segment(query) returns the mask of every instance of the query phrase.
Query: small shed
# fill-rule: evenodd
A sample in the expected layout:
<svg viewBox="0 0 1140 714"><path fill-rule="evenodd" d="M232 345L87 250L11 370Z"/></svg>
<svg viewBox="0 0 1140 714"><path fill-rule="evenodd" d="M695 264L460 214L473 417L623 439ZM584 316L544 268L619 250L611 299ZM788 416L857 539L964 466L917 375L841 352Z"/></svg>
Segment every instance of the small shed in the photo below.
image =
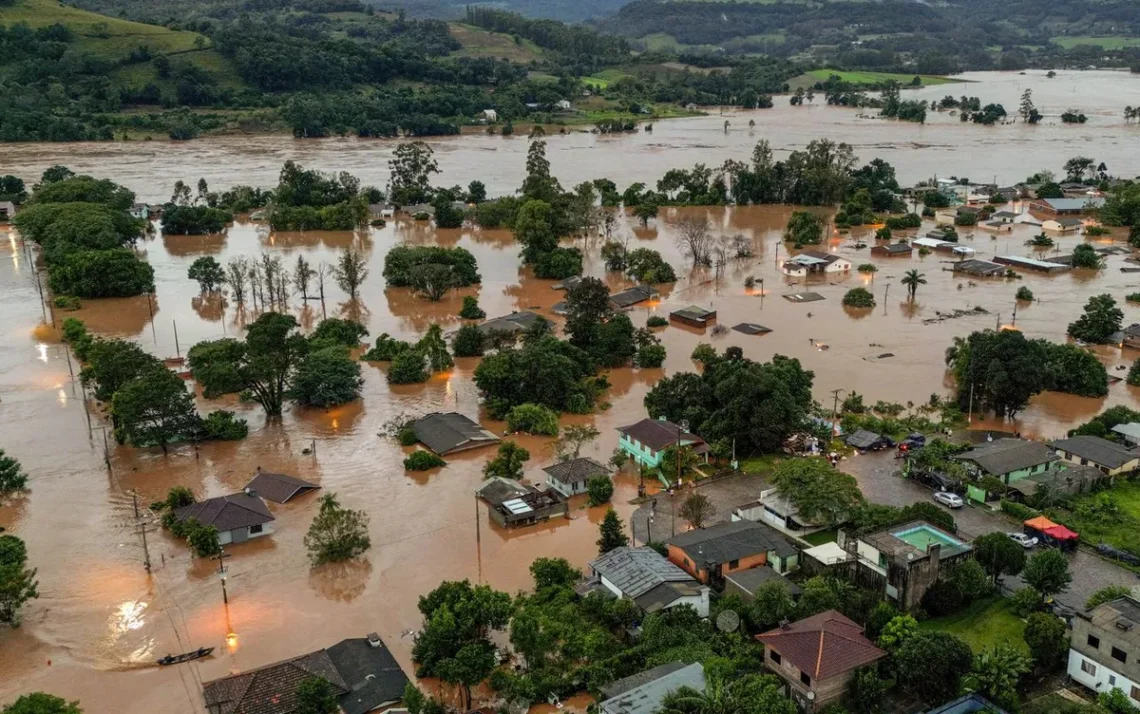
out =
<svg viewBox="0 0 1140 714"><path fill-rule="evenodd" d="M715 310L708 309L695 305L690 306L672 311L669 315L670 319L676 320L684 324L699 328L704 328L711 322L716 320L717 314Z"/></svg>
<svg viewBox="0 0 1140 714"><path fill-rule="evenodd" d="M905 242L898 242L878 245L871 248L871 254L882 257L906 257L911 255L913 251L912 246Z"/></svg>
<svg viewBox="0 0 1140 714"><path fill-rule="evenodd" d="M976 277L991 277L1004 275L1007 269L1006 267L996 263L977 259L961 260L953 265L952 272L965 274Z"/></svg>

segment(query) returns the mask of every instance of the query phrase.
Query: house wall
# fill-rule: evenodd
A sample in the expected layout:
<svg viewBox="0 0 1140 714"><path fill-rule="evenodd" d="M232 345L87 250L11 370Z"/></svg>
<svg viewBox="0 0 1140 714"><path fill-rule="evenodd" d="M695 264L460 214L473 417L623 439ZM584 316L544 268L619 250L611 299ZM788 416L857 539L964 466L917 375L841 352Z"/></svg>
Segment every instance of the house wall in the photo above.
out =
<svg viewBox="0 0 1140 714"><path fill-rule="evenodd" d="M1116 688L1121 689L1129 698L1134 706L1140 707L1140 684L1132 680L1097 660L1083 654L1075 649L1070 649L1067 672L1071 679L1097 694Z"/></svg>
<svg viewBox="0 0 1140 714"><path fill-rule="evenodd" d="M1105 627L1099 627L1082 617L1074 617L1072 623L1071 649L1086 658L1102 664L1118 677L1123 677L1140 686L1140 645L1133 642L1136 638L1135 632L1121 630L1112 625ZM1121 662L1113 656L1113 648L1123 652L1125 661ZM1094 636L1100 642L1089 642L1089 635ZM1140 707L1140 697L1134 696L1137 701ZM1102 681L1107 681L1107 674L1102 677ZM1101 676L1098 668L1097 677ZM1126 688L1126 695L1131 692Z"/></svg>
<svg viewBox="0 0 1140 714"><path fill-rule="evenodd" d="M852 267L851 262L845 259L839 259L827 265L824 272L827 273L834 273L850 271Z"/></svg>
<svg viewBox="0 0 1140 714"><path fill-rule="evenodd" d="M1130 472L1137 469L1140 464L1140 457L1131 460L1127 462L1119 468L1112 469L1097 463L1088 460L1070 452L1057 450L1063 460L1070 463L1082 465L1092 465L1098 468L1104 473L1110 476L1114 476Z"/></svg>
<svg viewBox="0 0 1140 714"><path fill-rule="evenodd" d="M805 685L800 678L802 672L783 657L778 663L773 660L774 649L766 647L764 665L783 680L786 686L786 693L803 712L816 712L842 699L850 687L854 674L854 670L827 679L819 680L811 678L811 685ZM808 692L814 692L814 698L809 698Z"/></svg>
<svg viewBox="0 0 1140 714"><path fill-rule="evenodd" d="M721 578L731 573L749 569L755 567L763 566L768 564L768 553L759 553L754 555L739 559L735 567L730 567L732 563L721 563L719 570Z"/></svg>
<svg viewBox="0 0 1140 714"><path fill-rule="evenodd" d="M567 497L578 494L585 493L588 491L587 482L583 481L567 484L553 477L548 474L546 481L550 488Z"/></svg>
<svg viewBox="0 0 1140 714"><path fill-rule="evenodd" d="M1034 474L1044 473L1054 467L1055 462L1048 462L1046 463L1038 464L1029 468L1016 470L1003 474L991 474L1000 479L1007 485L1016 482ZM988 473L974 462L970 461L965 461L966 466L977 475L985 475Z"/></svg>
<svg viewBox="0 0 1140 714"><path fill-rule="evenodd" d="M636 463L652 468L659 467L662 457L662 453L654 451L647 446L637 441L626 434L621 434L619 440L619 448L630 456Z"/></svg>
<svg viewBox="0 0 1140 714"><path fill-rule="evenodd" d="M219 532L219 544L224 545L242 543L252 539L269 535L273 532L272 523L260 524L260 532L254 532L257 526L235 529L228 531Z"/></svg>

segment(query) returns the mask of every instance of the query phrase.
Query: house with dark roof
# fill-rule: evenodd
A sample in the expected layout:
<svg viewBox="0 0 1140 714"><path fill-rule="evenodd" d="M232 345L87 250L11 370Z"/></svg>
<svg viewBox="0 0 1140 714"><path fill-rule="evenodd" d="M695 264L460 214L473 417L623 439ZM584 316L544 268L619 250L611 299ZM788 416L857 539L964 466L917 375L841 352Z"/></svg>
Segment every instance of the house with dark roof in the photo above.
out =
<svg viewBox="0 0 1140 714"><path fill-rule="evenodd" d="M476 326L486 336L496 333L502 333L517 335L527 330L543 316L531 311L520 311L503 316L487 320Z"/></svg>
<svg viewBox="0 0 1140 714"><path fill-rule="evenodd" d="M568 507L565 497L556 491L539 488L501 477L494 477L486 481L475 493L488 504L490 519L502 527L511 528L535 524L559 516L566 516Z"/></svg>
<svg viewBox="0 0 1140 714"><path fill-rule="evenodd" d="M962 539L925 521L914 521L855 537L844 535L839 541L841 546L857 560L858 580L863 587L881 591L886 598L904 612L913 612L921 605L922 599L939 578L945 565L972 557L973 547Z"/></svg>
<svg viewBox="0 0 1140 714"><path fill-rule="evenodd" d="M624 309L644 301L657 298L659 295L658 291L651 285L638 285L610 295L610 303L617 309Z"/></svg>
<svg viewBox="0 0 1140 714"><path fill-rule="evenodd" d="M673 537L666 541L668 559L704 584L723 586L724 578L731 573L751 568L767 566L782 574L798 567L798 551L784 535L768 525L748 520L740 520L721 523L707 528L692 530Z"/></svg>
<svg viewBox="0 0 1140 714"><path fill-rule="evenodd" d="M276 503L283 504L295 497L321 488L320 486L288 475L262 471L259 466L253 478L244 488L243 491L260 497Z"/></svg>
<svg viewBox="0 0 1140 714"><path fill-rule="evenodd" d="M219 544L224 545L245 542L253 538L269 535L272 531L271 524L275 519L261 498L250 493L243 492L230 495L217 497L193 503L174 510L173 514L176 521L185 522L192 519L202 526L212 526L217 530Z"/></svg>
<svg viewBox="0 0 1140 714"><path fill-rule="evenodd" d="M618 428L620 436L618 448L627 454L635 463L651 468L659 468L664 450L670 446L691 447L693 451L707 460L708 446L702 438L663 418L657 419L646 418L634 424ZM669 478L669 474L662 474L663 478Z"/></svg>
<svg viewBox="0 0 1140 714"><path fill-rule="evenodd" d="M755 636L765 647L764 666L785 681L790 696L803 711L816 712L841 699L849 689L856 670L874 663L886 657L887 653L877 647L863 635L863 628L837 611L831 610Z"/></svg>
<svg viewBox="0 0 1140 714"><path fill-rule="evenodd" d="M298 711L297 689L303 681L314 678L322 680L331 686L343 714L364 714L388 709L401 701L408 679L390 651L377 634L373 633L364 638L346 639L328 648L207 682L202 685L206 709L209 714L293 714Z"/></svg>
<svg viewBox="0 0 1140 714"><path fill-rule="evenodd" d="M903 241L893 243L889 243L873 246L870 251L872 255L883 257L908 257L912 254L913 250L912 246L908 243Z"/></svg>
<svg viewBox="0 0 1140 714"><path fill-rule="evenodd" d="M670 320L671 319L696 328L704 328L710 323L715 321L717 316L717 312L697 305L689 305L689 306L675 310L669 313Z"/></svg>
<svg viewBox="0 0 1140 714"><path fill-rule="evenodd" d="M962 462L968 471L977 478L989 475L1000 479L1007 485L1033 474L1041 473L1055 468L1058 458L1055 452L1044 443L1016 438L996 440L951 457Z"/></svg>
<svg viewBox="0 0 1140 714"><path fill-rule="evenodd" d="M1099 208L1104 205L1105 199L1101 197L1083 197L1079 198L1039 199L1029 204L1029 210L1041 214L1049 216L1066 216L1079 215L1093 209Z"/></svg>
<svg viewBox="0 0 1140 714"><path fill-rule="evenodd" d="M1005 710L994 704L984 697L976 693L969 693L927 711L923 714L1009 714Z"/></svg>
<svg viewBox="0 0 1140 714"><path fill-rule="evenodd" d="M766 567L756 567L751 569L733 572L725 576L725 585L724 594L729 595L738 595L745 602L753 601L758 590L771 582L779 582L794 599L798 599L803 589L772 568Z"/></svg>
<svg viewBox="0 0 1140 714"><path fill-rule="evenodd" d="M1032 475L1011 483L1006 494L1011 500L1022 502L1034 496L1039 488L1046 487L1061 495L1068 496L1085 492L1105 482L1112 483L1112 478L1095 465L1085 465L1069 464L1064 467Z"/></svg>
<svg viewBox="0 0 1140 714"><path fill-rule="evenodd" d="M411 426L419 442L435 453L441 456L470 449L494 444L500 441L498 437L469 418L456 412L447 413L431 413L413 422Z"/></svg>
<svg viewBox="0 0 1140 714"><path fill-rule="evenodd" d="M686 664L680 661L661 665L601 687L602 700L599 706L600 714L657 714L666 695L685 687L704 693L706 683L703 667L700 663Z"/></svg>
<svg viewBox="0 0 1140 714"><path fill-rule="evenodd" d="M649 613L680 606L690 606L702 617L707 617L709 612L709 588L650 547L619 547L601 555L589 563L589 579L586 584L594 589L610 593L614 596L632 600L642 611Z"/></svg>
<svg viewBox="0 0 1140 714"><path fill-rule="evenodd" d="M556 463L543 469L547 476L547 486L567 497L578 494L586 493L589 480L597 476L611 477L611 473L608 467L589 457L579 457Z"/></svg>
<svg viewBox="0 0 1140 714"><path fill-rule="evenodd" d="M952 273L961 273L976 277L987 277L1000 276L1004 275L1006 271L1006 267L993 262L977 259L967 259L954 263L952 267Z"/></svg>
<svg viewBox="0 0 1140 714"><path fill-rule="evenodd" d="M1086 435L1078 435L1069 438L1054 441L1051 445L1065 462L1082 466L1094 466L1107 475L1113 476L1134 471L1140 466L1140 451L1096 436Z"/></svg>

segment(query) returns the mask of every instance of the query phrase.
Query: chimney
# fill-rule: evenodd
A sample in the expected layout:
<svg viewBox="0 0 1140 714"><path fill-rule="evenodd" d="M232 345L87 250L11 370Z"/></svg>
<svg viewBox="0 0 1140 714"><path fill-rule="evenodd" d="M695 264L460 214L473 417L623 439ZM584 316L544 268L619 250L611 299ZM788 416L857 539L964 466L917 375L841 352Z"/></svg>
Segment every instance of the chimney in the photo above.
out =
<svg viewBox="0 0 1140 714"><path fill-rule="evenodd" d="M377 632L372 632L367 635L367 640L370 647L375 648L379 648L384 644Z"/></svg>

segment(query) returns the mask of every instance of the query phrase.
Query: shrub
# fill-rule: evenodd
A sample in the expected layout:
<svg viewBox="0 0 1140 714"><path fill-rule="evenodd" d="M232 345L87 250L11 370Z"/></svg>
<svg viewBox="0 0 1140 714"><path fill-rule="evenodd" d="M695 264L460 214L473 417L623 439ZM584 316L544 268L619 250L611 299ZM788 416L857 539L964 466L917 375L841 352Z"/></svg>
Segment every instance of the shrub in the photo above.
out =
<svg viewBox="0 0 1140 714"><path fill-rule="evenodd" d="M361 359L367 361L391 361L397 356L411 349L410 343L392 338L387 333L383 333L375 341L375 346L363 355Z"/></svg>
<svg viewBox="0 0 1140 714"><path fill-rule="evenodd" d="M583 269L581 251L577 248L569 248L559 247L541 255L536 262L534 268L535 276L539 278L560 280L581 274Z"/></svg>
<svg viewBox="0 0 1140 714"><path fill-rule="evenodd" d="M466 357L483 356L485 349L485 335L476 325L468 324L460 327L453 338L452 349L455 357Z"/></svg>
<svg viewBox="0 0 1140 714"><path fill-rule="evenodd" d="M1131 293L1126 296L1126 301L1131 302L1135 302L1140 303L1140 293Z"/></svg>
<svg viewBox="0 0 1140 714"><path fill-rule="evenodd" d="M1035 298L1033 292L1026 286L1020 286L1016 292L1015 296L1016 300L1023 301L1031 301Z"/></svg>
<svg viewBox="0 0 1140 714"><path fill-rule="evenodd" d="M857 268L858 272L863 273L873 273L877 272L877 266L871 263L860 264Z"/></svg>
<svg viewBox="0 0 1140 714"><path fill-rule="evenodd" d="M71 345L78 359L83 362L87 361L88 352L93 342L93 338L87 330L84 322L76 318L66 318L62 325L62 335L63 341Z"/></svg>
<svg viewBox="0 0 1140 714"><path fill-rule="evenodd" d="M875 240L885 241L889 241L892 237L892 229L888 226L884 226L884 227L877 229L875 235Z"/></svg>
<svg viewBox="0 0 1140 714"><path fill-rule="evenodd" d="M711 345L707 343L699 343L690 356L692 360L704 364L708 364L717 358L717 353L715 348Z"/></svg>
<svg viewBox="0 0 1140 714"><path fill-rule="evenodd" d="M516 405L508 413L506 418L508 429L512 432L530 433L536 435L557 436L559 430L557 413L545 406L531 403Z"/></svg>
<svg viewBox="0 0 1140 714"><path fill-rule="evenodd" d="M76 297L68 295L58 295L53 298L53 303L54 307L71 311L80 309L82 306L80 299Z"/></svg>
<svg viewBox="0 0 1140 714"><path fill-rule="evenodd" d="M1129 386L1140 386L1140 358L1137 358L1132 364L1128 372L1126 381Z"/></svg>
<svg viewBox="0 0 1140 714"><path fill-rule="evenodd" d="M481 278L477 271L477 264L473 255L464 248L447 248L432 246L411 246L401 245L391 249L385 257L385 265L383 274L389 286L407 287L412 285L412 268L421 265L438 264L450 267L453 286L461 287L480 282Z"/></svg>
<svg viewBox="0 0 1140 714"><path fill-rule="evenodd" d="M660 344L648 344L638 349L634 357L634 366L641 368L657 368L661 367L666 357L666 348Z"/></svg>
<svg viewBox="0 0 1140 714"><path fill-rule="evenodd" d="M403 464L405 469L409 471L423 471L439 467L445 466L446 462L437 455L429 451L421 450L417 450L404 459Z"/></svg>
<svg viewBox="0 0 1140 714"><path fill-rule="evenodd" d="M664 317L657 315L653 315L648 318L646 323L647 327L654 328L668 326L668 320Z"/></svg>
<svg viewBox="0 0 1140 714"><path fill-rule="evenodd" d="M1035 517L1039 515L1037 511L1024 505L1005 499L1001 499L1000 506L1002 511L1011 515L1020 520L1027 520Z"/></svg>
<svg viewBox="0 0 1140 714"><path fill-rule="evenodd" d="M350 319L328 318L320 322L315 330L309 336L310 342L322 341L331 344L337 344L352 348L360 346L361 338L368 336L368 330L360 323Z"/></svg>
<svg viewBox="0 0 1140 714"><path fill-rule="evenodd" d="M1018 590L1011 596L1012 606L1016 615L1021 618L1026 618L1032 613L1041 611L1044 603L1044 599L1041 593L1031 586L1024 586Z"/></svg>
<svg viewBox="0 0 1140 714"><path fill-rule="evenodd" d="M864 288L858 287L850 290L846 293L843 299L842 304L849 307L860 308L871 308L875 307L875 301L871 292Z"/></svg>
<svg viewBox="0 0 1140 714"><path fill-rule="evenodd" d="M202 440L241 440L247 436L249 431L247 421L236 417L234 411L220 410L208 414L202 421Z"/></svg>
<svg viewBox="0 0 1140 714"><path fill-rule="evenodd" d="M1095 237L1104 236L1110 234L1111 231L1107 228L1102 226L1089 226L1084 231L1086 236Z"/></svg>
<svg viewBox="0 0 1140 714"><path fill-rule="evenodd" d="M414 429L410 424L406 424L399 429L397 433L397 438L401 446L414 446L419 440Z"/></svg>
<svg viewBox="0 0 1140 714"><path fill-rule="evenodd" d="M465 319L482 319L486 317L486 313L479 307L477 298L473 296L465 296L462 302L462 306L459 312L459 316Z"/></svg>
<svg viewBox="0 0 1140 714"><path fill-rule="evenodd" d="M58 294L66 294L86 298L131 297L146 293L154 289L154 272L151 266L140 259L133 250L122 248L107 250L83 250L69 253L52 268L49 279L52 291Z"/></svg>
<svg viewBox="0 0 1140 714"><path fill-rule="evenodd" d="M607 502L611 499L614 489L613 483L609 476L601 475L597 475L589 479L587 483L587 492L589 496L589 502L590 506L597 506Z"/></svg>
<svg viewBox="0 0 1140 714"><path fill-rule="evenodd" d="M400 353L393 358L387 375L388 383L393 384L409 384L426 382L429 376L425 368L425 361L423 355L418 351L409 349Z"/></svg>

